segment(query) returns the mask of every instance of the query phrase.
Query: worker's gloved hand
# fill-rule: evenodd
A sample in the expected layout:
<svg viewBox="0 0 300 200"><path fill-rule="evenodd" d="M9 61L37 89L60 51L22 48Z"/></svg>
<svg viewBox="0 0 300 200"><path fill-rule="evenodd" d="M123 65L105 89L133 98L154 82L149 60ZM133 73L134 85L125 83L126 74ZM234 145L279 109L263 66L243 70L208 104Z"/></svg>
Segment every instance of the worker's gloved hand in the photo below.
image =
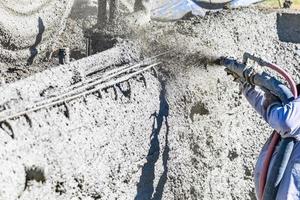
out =
<svg viewBox="0 0 300 200"><path fill-rule="evenodd" d="M236 74L231 72L231 71L226 68L225 69L225 73L226 71L227 75L231 75L233 77L233 81L237 83L238 83L239 87L239 94L241 95L243 92L245 87L250 86L251 86L250 84L245 81L246 80L240 77Z"/></svg>
<svg viewBox="0 0 300 200"><path fill-rule="evenodd" d="M279 103L281 102L280 99L269 91L265 91L264 95L263 106L263 107L266 111L269 107L269 106L275 103Z"/></svg>
<svg viewBox="0 0 300 200"><path fill-rule="evenodd" d="M226 67L225 71L229 74L231 74L235 79L239 78L241 81L250 83L250 84L254 85L253 80L252 80L255 74L255 72L253 68L250 68L246 67L246 65L237 61L236 59L232 58L221 57L220 60L220 64L225 66Z"/></svg>
<svg viewBox="0 0 300 200"><path fill-rule="evenodd" d="M245 65L242 64L237 61L236 59L232 58L223 57L222 59L221 57L221 64L225 66L226 68L226 72L231 74L235 77L238 77L243 78L243 72L245 68Z"/></svg>
<svg viewBox="0 0 300 200"><path fill-rule="evenodd" d="M219 65L224 65L225 67L225 69L224 69L227 74L227 75L231 75L234 78L233 81L238 82L240 82L240 77L236 72L235 74L234 70L230 69L231 68L227 66L231 61L233 62L236 60L229 58L225 57L221 56L223 57L220 57L214 60L214 64Z"/></svg>
<svg viewBox="0 0 300 200"><path fill-rule="evenodd" d="M233 81L236 82L240 82L241 81L241 77L239 76L237 75L239 74L234 73L234 72L227 68L224 69L228 76L231 75L233 77Z"/></svg>

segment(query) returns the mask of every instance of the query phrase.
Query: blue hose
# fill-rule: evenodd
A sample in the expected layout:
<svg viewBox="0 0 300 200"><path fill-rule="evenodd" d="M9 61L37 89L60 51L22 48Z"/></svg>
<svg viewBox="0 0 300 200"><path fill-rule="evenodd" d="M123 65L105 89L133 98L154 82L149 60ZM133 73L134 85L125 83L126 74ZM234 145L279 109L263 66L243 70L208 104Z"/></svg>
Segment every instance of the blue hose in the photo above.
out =
<svg viewBox="0 0 300 200"><path fill-rule="evenodd" d="M278 189L280 185L280 183L283 177L294 148L294 138L284 138L286 139L282 139L279 145L279 149L273 163L274 163L269 171L267 178L265 187L264 189L263 200L275 200L277 195ZM277 92L280 91L278 95L279 96L282 103L285 104L289 103L290 101L294 100L294 97L292 93L289 88L288 88L279 81L275 79L272 79L273 84L276 85L277 91Z"/></svg>
<svg viewBox="0 0 300 200"><path fill-rule="evenodd" d="M264 190L263 199L264 200L275 200L276 198L279 186L282 179L288 163L290 159L294 146L294 139L292 138L288 138L281 140L278 152L275 158L274 163L269 172Z"/></svg>

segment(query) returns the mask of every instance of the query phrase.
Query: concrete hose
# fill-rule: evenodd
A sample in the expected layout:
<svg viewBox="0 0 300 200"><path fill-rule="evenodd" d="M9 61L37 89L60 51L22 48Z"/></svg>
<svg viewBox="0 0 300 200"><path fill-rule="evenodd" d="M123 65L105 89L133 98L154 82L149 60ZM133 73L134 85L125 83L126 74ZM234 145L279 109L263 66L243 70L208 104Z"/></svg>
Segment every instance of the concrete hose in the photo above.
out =
<svg viewBox="0 0 300 200"><path fill-rule="evenodd" d="M274 152L275 148L280 140L280 136L279 133L274 133L272 139L271 144L270 144L264 164L263 171L260 182L260 200L272 200L276 199L276 197L280 183L282 179L288 163L290 159L294 146L294 138L287 138L283 139L280 143L279 150L274 160L274 164L270 170L269 177L267 177L268 173L267 173L272 156ZM287 96L285 99L281 99L284 104L285 104L292 100L298 96L296 85L293 79L285 70L278 66L274 64L268 63L270 62L265 62L264 66L266 66L274 70L284 77L289 84L291 89L291 91L286 88L283 84L279 85L282 89L283 93ZM264 185L264 181L266 184ZM292 90L292 95L291 93Z"/></svg>

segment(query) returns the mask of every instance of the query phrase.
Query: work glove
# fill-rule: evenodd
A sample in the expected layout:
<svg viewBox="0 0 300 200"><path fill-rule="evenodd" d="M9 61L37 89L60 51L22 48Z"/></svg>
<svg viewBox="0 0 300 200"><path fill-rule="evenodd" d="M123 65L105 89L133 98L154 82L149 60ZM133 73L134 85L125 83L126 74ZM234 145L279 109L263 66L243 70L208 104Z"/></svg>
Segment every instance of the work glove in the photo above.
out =
<svg viewBox="0 0 300 200"><path fill-rule="evenodd" d="M233 81L239 83L243 83L244 82L239 75L227 68L224 69L228 76L232 76L233 77Z"/></svg>
<svg viewBox="0 0 300 200"><path fill-rule="evenodd" d="M242 94L245 87L247 86L251 86L250 84L245 81L246 80L240 77L235 73L234 73L227 68L224 69L228 76L229 75L233 77L233 81L237 83L238 83L239 89L239 95L241 95Z"/></svg>
<svg viewBox="0 0 300 200"><path fill-rule="evenodd" d="M232 58L221 57L220 59L220 63L226 67L225 71L230 74L236 78L243 78L243 72L245 68L245 65L242 64L237 61L236 59Z"/></svg>
<svg viewBox="0 0 300 200"><path fill-rule="evenodd" d="M215 64L222 65L226 66L225 67L225 69L224 69L228 76L231 75L233 77L233 81L236 82L240 83L242 81L241 78L237 72L235 71L234 67L231 67L231 65L234 65L230 63L235 63L235 60L230 58L222 57L219 58L215 60Z"/></svg>
<svg viewBox="0 0 300 200"><path fill-rule="evenodd" d="M226 72L234 77L234 80L239 80L243 82L247 82L250 84L254 85L253 80L252 80L255 74L255 70L254 69L250 67L246 67L246 65L239 62L236 59L232 58L221 57L217 60L219 61L220 65L224 65L226 67L225 70Z"/></svg>
<svg viewBox="0 0 300 200"><path fill-rule="evenodd" d="M279 103L281 102L279 98L268 90L264 90L264 94L263 107L266 111L269 107L270 106L275 103Z"/></svg>

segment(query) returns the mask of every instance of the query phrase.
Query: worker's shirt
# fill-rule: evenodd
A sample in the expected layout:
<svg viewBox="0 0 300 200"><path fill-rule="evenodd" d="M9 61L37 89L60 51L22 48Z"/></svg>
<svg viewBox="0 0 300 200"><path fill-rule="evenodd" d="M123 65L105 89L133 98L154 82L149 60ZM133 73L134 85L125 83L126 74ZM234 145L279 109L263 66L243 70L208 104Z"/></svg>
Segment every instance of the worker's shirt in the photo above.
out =
<svg viewBox="0 0 300 200"><path fill-rule="evenodd" d="M290 160L287 167L283 178L280 184L276 200L300 200L300 132L300 97L291 102L283 106L279 101L270 102L269 107L265 105L267 99L264 92L256 89L250 86L245 86L243 89L243 93L246 97L249 102L255 109L266 121L269 125L279 133L283 137L292 137L296 139L295 146ZM269 144L269 140L264 146L260 153L255 169L255 173L254 175L255 181L256 195L258 196L259 181L260 173L263 167L263 163L266 155ZM275 156L278 150L278 145L272 157L269 170L273 164Z"/></svg>

